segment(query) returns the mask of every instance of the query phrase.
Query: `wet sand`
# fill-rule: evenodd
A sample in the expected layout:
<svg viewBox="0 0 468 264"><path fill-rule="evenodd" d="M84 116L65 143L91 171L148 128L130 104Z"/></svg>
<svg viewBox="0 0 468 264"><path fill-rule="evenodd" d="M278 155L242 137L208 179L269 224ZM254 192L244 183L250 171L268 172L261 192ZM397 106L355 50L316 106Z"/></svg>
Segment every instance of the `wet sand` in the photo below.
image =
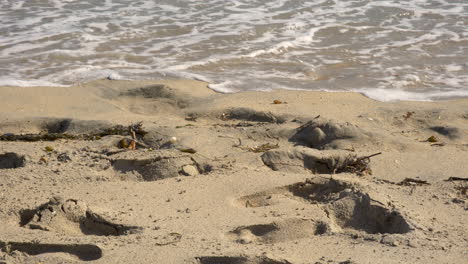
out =
<svg viewBox="0 0 468 264"><path fill-rule="evenodd" d="M211 91L204 82L182 80L172 81L122 81L101 80L70 87L0 87L1 102L0 107L0 248L0 263L197 263L201 264L410 263L463 263L468 257L467 201L468 143L468 99L434 102L378 102L355 93L335 93L292 91L252 92L221 94Z"/></svg>

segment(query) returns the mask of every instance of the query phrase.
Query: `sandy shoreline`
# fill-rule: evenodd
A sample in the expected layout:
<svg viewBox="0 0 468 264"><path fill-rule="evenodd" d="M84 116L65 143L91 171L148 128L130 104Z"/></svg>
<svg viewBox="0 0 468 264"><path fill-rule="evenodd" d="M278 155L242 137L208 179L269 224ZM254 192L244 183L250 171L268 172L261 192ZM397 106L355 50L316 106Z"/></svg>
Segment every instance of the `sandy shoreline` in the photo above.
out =
<svg viewBox="0 0 468 264"><path fill-rule="evenodd" d="M0 87L0 137L0 218L3 224L0 228L0 263L192 263L207 264L403 263L461 263L468 258L467 198L468 146L468 99L434 102L378 102L356 93L335 93L294 91L250 92L231 94L218 94L207 88L207 83L195 81L121 81L99 80L73 87ZM136 132L137 150L121 149L133 139L126 126L142 122L144 132ZM53 136L63 138L53 141L13 141L25 134L35 138ZM368 159L359 158L382 152Z"/></svg>

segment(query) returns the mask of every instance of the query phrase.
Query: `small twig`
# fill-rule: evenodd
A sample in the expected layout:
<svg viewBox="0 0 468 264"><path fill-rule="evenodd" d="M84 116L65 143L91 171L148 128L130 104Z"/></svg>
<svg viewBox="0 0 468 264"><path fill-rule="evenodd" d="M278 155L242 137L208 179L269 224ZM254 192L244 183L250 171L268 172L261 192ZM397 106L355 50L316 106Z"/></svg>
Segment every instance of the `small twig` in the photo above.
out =
<svg viewBox="0 0 468 264"><path fill-rule="evenodd" d="M241 147L242 145L242 143L241 138L238 138L239 143L238 144L234 144L233 147Z"/></svg>
<svg viewBox="0 0 468 264"><path fill-rule="evenodd" d="M416 179L410 178L405 178L404 180L396 184L399 185L413 186L418 185L430 185L427 181L423 180Z"/></svg>
<svg viewBox="0 0 468 264"><path fill-rule="evenodd" d="M163 246L172 244L176 244L177 243L181 240L182 236L181 234L177 233L173 232L175 233L169 233L168 236L172 236L173 238L173 240L172 241L162 242L156 242L155 244L158 246Z"/></svg>
<svg viewBox="0 0 468 264"><path fill-rule="evenodd" d="M372 154L368 156L367 156L360 157L356 160L359 161L367 159L371 159L370 158L375 156L380 155L383 153L381 152L377 152L379 153Z"/></svg>

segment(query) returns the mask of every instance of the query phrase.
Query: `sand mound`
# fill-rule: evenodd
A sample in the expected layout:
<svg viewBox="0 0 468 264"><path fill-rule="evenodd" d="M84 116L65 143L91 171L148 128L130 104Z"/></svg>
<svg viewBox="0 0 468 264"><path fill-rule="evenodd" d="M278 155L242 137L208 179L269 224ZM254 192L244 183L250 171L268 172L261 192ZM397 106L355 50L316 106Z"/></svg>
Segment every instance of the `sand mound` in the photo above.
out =
<svg viewBox="0 0 468 264"><path fill-rule="evenodd" d="M192 176L208 172L212 169L210 165L201 161L202 159L191 154L182 152L176 149L169 149L167 150L157 150L149 152L145 151L139 151L139 155L135 155L135 152L125 152L114 155L111 161L113 168L120 173L123 179L135 179L141 181L152 181L181 176Z"/></svg>
<svg viewBox="0 0 468 264"><path fill-rule="evenodd" d="M0 169L11 169L23 167L25 166L25 157L12 152L9 152L4 154L0 154Z"/></svg>
<svg viewBox="0 0 468 264"><path fill-rule="evenodd" d="M298 144L317 149L342 149L349 148L351 145L362 144L370 142L376 136L350 123L339 123L335 121L322 118L318 118L308 122L300 127L296 129L296 133L289 140Z"/></svg>
<svg viewBox="0 0 468 264"><path fill-rule="evenodd" d="M311 172L317 174L328 174L346 172L359 172L359 170L369 169L367 164L355 164L358 159L357 155L348 151L334 150L319 151L319 150L302 147L295 147L292 149L284 150L278 149L270 150L264 153L261 157L265 165L276 171L282 171L296 173L302 173L305 171ZM363 167L361 168L353 168L358 165Z"/></svg>
<svg viewBox="0 0 468 264"><path fill-rule="evenodd" d="M32 229L36 229L74 235L87 235L110 236L116 236L125 235L139 230L141 228L111 223L89 209L85 203L80 201L71 199L65 200L59 197L54 197L49 202L44 204L33 210L24 210L20 212L22 219L21 224L25 227Z"/></svg>
<svg viewBox="0 0 468 264"><path fill-rule="evenodd" d="M270 112L259 111L248 108L241 107L237 108L232 108L227 110L223 112L222 118L229 120L238 120L256 122L272 123L276 123L280 124L287 121L287 116L281 115L276 115Z"/></svg>

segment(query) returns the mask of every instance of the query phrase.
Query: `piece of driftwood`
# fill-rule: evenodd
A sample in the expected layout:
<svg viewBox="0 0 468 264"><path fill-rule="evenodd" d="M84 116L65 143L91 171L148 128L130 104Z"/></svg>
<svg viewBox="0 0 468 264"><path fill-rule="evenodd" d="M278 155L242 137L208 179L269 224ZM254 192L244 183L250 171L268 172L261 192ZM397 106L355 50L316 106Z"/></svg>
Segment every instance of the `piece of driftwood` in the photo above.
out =
<svg viewBox="0 0 468 264"><path fill-rule="evenodd" d="M446 180L444 181L468 181L468 178L454 177L450 177Z"/></svg>
<svg viewBox="0 0 468 264"><path fill-rule="evenodd" d="M181 152L193 154L195 154L197 151L195 149L191 148L179 148L181 149L177 149Z"/></svg>
<svg viewBox="0 0 468 264"><path fill-rule="evenodd" d="M404 116L403 114L403 118L406 120L407 120L411 117L414 116L412 115L416 113L414 112L407 112Z"/></svg>
<svg viewBox="0 0 468 264"><path fill-rule="evenodd" d="M405 178L405 179L398 183L396 184L399 185L409 186L422 185L429 185L431 184L424 180L415 179L411 178Z"/></svg>

